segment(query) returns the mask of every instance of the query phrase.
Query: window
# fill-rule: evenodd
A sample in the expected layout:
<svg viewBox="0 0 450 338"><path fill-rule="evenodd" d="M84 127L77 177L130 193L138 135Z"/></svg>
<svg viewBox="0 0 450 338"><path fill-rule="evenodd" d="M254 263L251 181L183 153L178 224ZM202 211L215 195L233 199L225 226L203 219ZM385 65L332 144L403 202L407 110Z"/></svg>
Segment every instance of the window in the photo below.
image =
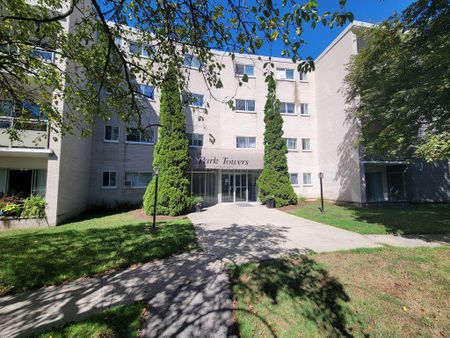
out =
<svg viewBox="0 0 450 338"><path fill-rule="evenodd" d="M236 148L256 148L256 137L242 137L238 136L237 138L236 136Z"/></svg>
<svg viewBox="0 0 450 338"><path fill-rule="evenodd" d="M281 102L280 105L280 113L283 114L294 114L295 112L295 104L293 103L285 102Z"/></svg>
<svg viewBox="0 0 450 338"><path fill-rule="evenodd" d="M122 37L120 36L116 36L114 39L115 44L119 47L123 46L122 45Z"/></svg>
<svg viewBox="0 0 450 338"><path fill-rule="evenodd" d="M306 103L301 103L300 108L300 114L306 116L310 115L309 112L309 105Z"/></svg>
<svg viewBox="0 0 450 338"><path fill-rule="evenodd" d="M294 80L294 70L292 69L281 68L277 68L276 71L276 73L277 79L286 80Z"/></svg>
<svg viewBox="0 0 450 338"><path fill-rule="evenodd" d="M204 95L200 94L192 93L184 93L183 96L183 103L192 106L199 107L203 107L204 103Z"/></svg>
<svg viewBox="0 0 450 338"><path fill-rule="evenodd" d="M130 42L129 45L129 52L134 55L143 57L148 58L149 58L152 53L153 55L153 47L148 45L144 45L134 42Z"/></svg>
<svg viewBox="0 0 450 338"><path fill-rule="evenodd" d="M297 139L295 138L285 138L286 145L288 150L297 150Z"/></svg>
<svg viewBox="0 0 450 338"><path fill-rule="evenodd" d="M255 112L255 100L248 100L236 99L236 111L253 112Z"/></svg>
<svg viewBox="0 0 450 338"><path fill-rule="evenodd" d="M37 48L32 51L32 56L38 58L47 63L53 63L54 59L54 52Z"/></svg>
<svg viewBox="0 0 450 338"><path fill-rule="evenodd" d="M191 134L187 134L187 137L189 141L189 146L194 147L202 147L203 145L203 134L198 134L195 133Z"/></svg>
<svg viewBox="0 0 450 338"><path fill-rule="evenodd" d="M310 173L303 173L303 185L306 186L311 186L312 184L312 174Z"/></svg>
<svg viewBox="0 0 450 338"><path fill-rule="evenodd" d="M310 139L308 138L302 138L302 151L311 151L311 146Z"/></svg>
<svg viewBox="0 0 450 338"><path fill-rule="evenodd" d="M291 184L294 185L298 185L298 173L289 173L290 179Z"/></svg>
<svg viewBox="0 0 450 338"><path fill-rule="evenodd" d="M308 73L302 72L300 72L299 75L300 81L308 81Z"/></svg>
<svg viewBox="0 0 450 338"><path fill-rule="evenodd" d="M250 77L254 77L254 66L252 65L236 64L236 75L241 76L246 75Z"/></svg>
<svg viewBox="0 0 450 338"><path fill-rule="evenodd" d="M119 127L106 125L105 128L104 137L104 141L107 142L113 142L118 143L119 139Z"/></svg>
<svg viewBox="0 0 450 338"><path fill-rule="evenodd" d="M0 115L3 116L12 117L14 114L14 106L13 101L7 100L0 100Z"/></svg>
<svg viewBox="0 0 450 338"><path fill-rule="evenodd" d="M109 171L105 171L104 173L103 171L103 180L102 187L107 188L116 188L116 172Z"/></svg>
<svg viewBox="0 0 450 338"><path fill-rule="evenodd" d="M143 131L138 130L140 129L134 128L128 128L127 130L126 143L131 143L154 144L154 133L152 129L146 129Z"/></svg>
<svg viewBox="0 0 450 338"><path fill-rule="evenodd" d="M154 94L155 88L152 86L147 85L143 84L139 84L138 87L138 92L145 97L149 99L154 100Z"/></svg>
<svg viewBox="0 0 450 338"><path fill-rule="evenodd" d="M200 69L202 65L201 61L195 56L190 54L186 54L185 56L184 54L184 60L183 65L187 67L196 69Z"/></svg>
<svg viewBox="0 0 450 338"><path fill-rule="evenodd" d="M126 172L125 175L124 187L141 188L146 188L151 181L152 179L152 173L150 172Z"/></svg>

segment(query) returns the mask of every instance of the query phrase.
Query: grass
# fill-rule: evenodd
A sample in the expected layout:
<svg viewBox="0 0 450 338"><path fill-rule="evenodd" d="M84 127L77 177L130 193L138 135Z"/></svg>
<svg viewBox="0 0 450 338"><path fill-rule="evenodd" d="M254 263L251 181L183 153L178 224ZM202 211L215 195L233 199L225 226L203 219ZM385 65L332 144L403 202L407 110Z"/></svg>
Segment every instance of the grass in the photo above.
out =
<svg viewBox="0 0 450 338"><path fill-rule="evenodd" d="M44 286L57 284L83 277L90 276L110 270L127 267L134 264L162 258L178 253L184 252L196 247L196 237L194 229L190 221L186 219L158 223L159 230L155 232L150 230L150 224L129 212L105 216L93 216L83 221L79 221L52 228L8 231L0 232L0 295L20 292Z"/></svg>
<svg viewBox="0 0 450 338"><path fill-rule="evenodd" d="M37 338L82 338L99 337L106 338L119 337L124 338L128 337L133 338L139 337L139 332L141 325L141 319L145 316L146 310L143 302L138 302L133 304L114 307L108 310L82 321L76 323L72 323L61 328L52 330L35 336Z"/></svg>
<svg viewBox="0 0 450 338"><path fill-rule="evenodd" d="M447 337L450 330L450 253L449 247L406 249L394 248L368 249L331 253L309 256L299 256L237 266L232 266L230 270L237 323L242 337L315 337L333 336L362 337L366 336L379 337Z"/></svg>
<svg viewBox="0 0 450 338"><path fill-rule="evenodd" d="M416 205L397 207L367 207L345 206L337 205L329 203L325 203L325 214L319 211L320 202L310 202L289 211L292 214L308 219L363 234L443 234L450 233L450 204L422 205Z"/></svg>

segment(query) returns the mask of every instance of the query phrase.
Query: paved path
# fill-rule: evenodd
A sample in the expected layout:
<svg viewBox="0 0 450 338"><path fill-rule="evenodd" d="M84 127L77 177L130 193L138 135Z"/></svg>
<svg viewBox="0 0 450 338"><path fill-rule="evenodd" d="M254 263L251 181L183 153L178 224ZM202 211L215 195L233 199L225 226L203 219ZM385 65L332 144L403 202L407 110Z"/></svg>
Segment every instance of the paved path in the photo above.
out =
<svg viewBox="0 0 450 338"><path fill-rule="evenodd" d="M195 213L188 215L195 226L199 239L200 246L207 252L213 254L220 259L236 263L240 263L262 259L277 257L282 255L312 251L317 252L323 252L361 248L367 248L380 247L382 243L397 246L435 246L440 244L429 242L423 239L412 239L389 235L376 236L376 235L367 236L308 220L274 209L269 209L256 203L245 203L241 204L221 204L213 206L200 213Z"/></svg>
<svg viewBox="0 0 450 338"><path fill-rule="evenodd" d="M149 314L143 332L145 337L228 337L233 335L231 294L228 277L223 264L230 261L239 263L312 250L318 252L341 250L363 247L378 247L381 243L404 246L437 245L420 238L410 239L392 236L365 236L307 220L256 204L223 204L214 206L203 212L189 215L195 226L203 252L192 252L112 273L101 277L78 280L64 285L49 287L30 292L0 298L0 337L11 337L38 332L76 320L81 319L115 305L130 303L144 299L148 302Z"/></svg>
<svg viewBox="0 0 450 338"><path fill-rule="evenodd" d="M190 253L149 263L98 278L90 278L63 285L44 288L34 291L0 298L0 337L11 337L38 332L76 320L77 321L114 305L130 303L145 299L149 302L149 315L144 331L146 337L196 336L221 337L229 336L232 325L232 304L228 277L223 268L224 264L205 253Z"/></svg>

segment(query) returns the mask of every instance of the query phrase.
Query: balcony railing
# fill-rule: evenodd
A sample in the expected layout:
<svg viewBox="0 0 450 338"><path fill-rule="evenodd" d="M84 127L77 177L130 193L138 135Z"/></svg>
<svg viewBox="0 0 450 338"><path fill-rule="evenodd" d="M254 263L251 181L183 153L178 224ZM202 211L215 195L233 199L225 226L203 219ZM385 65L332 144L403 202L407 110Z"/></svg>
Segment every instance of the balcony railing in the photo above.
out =
<svg viewBox="0 0 450 338"><path fill-rule="evenodd" d="M48 148L48 124L47 120L39 119L27 119L4 116L0 116L0 147L25 148L42 148L40 149ZM5 130L5 129L13 128L19 131L18 134L20 140L11 140L9 135Z"/></svg>

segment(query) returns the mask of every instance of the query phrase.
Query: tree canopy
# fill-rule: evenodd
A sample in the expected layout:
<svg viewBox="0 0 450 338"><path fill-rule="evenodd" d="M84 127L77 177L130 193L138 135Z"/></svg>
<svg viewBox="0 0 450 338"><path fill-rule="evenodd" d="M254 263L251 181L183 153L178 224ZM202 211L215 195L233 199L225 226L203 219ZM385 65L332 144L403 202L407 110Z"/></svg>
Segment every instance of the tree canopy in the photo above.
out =
<svg viewBox="0 0 450 338"><path fill-rule="evenodd" d="M410 158L419 156L428 160L445 159L450 158L450 8L448 0L417 0L400 14L393 17L377 26L360 31L358 35L365 45L353 59L349 65L349 71L345 80L347 85L347 101L350 105L349 117L359 119L361 131L361 140L367 155L382 158Z"/></svg>
<svg viewBox="0 0 450 338"><path fill-rule="evenodd" d="M293 0L274 1L260 0L249 1L235 0L218 1L202 0L133 0L129 1L93 0L36 0L32 5L25 0L0 0L0 96L41 105L54 130L70 131L74 125L88 129L95 118L108 119L113 112L118 112L123 121L141 125L141 111L140 98L143 94L139 91L138 82L158 87L166 74L168 61L174 65L182 86L186 77L182 67L184 54L196 55L201 65L200 69L208 86L221 88L220 73L224 66L214 56L212 49L218 49L234 57L235 53L257 54L263 45L279 40L285 47L282 54L298 63L299 70L307 71L314 67L312 59L301 54L303 44L302 33L306 26L327 25L331 27L340 26L353 19L351 13L344 10L345 0L336 0L340 5L338 12L328 12L318 6L317 0L312 0L300 3ZM57 106L64 98L66 103L64 121ZM123 48L120 39L132 41L132 52ZM46 52L54 52L54 58L50 63Z"/></svg>

